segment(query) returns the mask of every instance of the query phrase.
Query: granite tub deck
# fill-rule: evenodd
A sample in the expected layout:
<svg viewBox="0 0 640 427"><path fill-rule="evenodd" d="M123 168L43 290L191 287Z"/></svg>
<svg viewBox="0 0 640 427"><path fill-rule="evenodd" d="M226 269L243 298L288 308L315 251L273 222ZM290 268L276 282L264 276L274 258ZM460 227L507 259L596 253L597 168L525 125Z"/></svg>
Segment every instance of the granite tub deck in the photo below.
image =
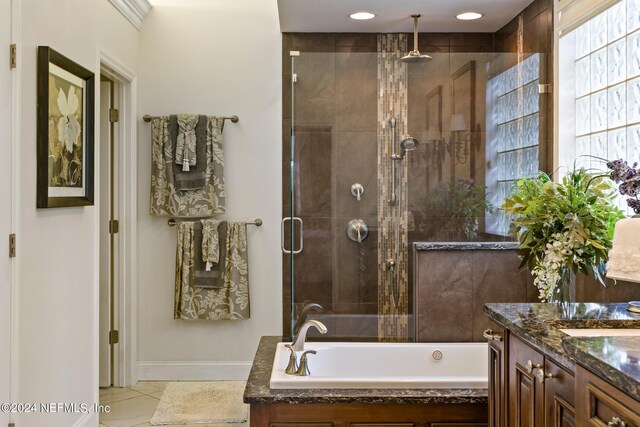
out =
<svg viewBox="0 0 640 427"><path fill-rule="evenodd" d="M559 330L560 328L591 329L614 328L640 328L640 315L629 313L625 304L572 303L565 307L554 304L524 303L526 304L486 304L484 310L489 317L570 371L575 372L576 362L599 374L613 385L633 396L640 396L640 337L571 337Z"/></svg>
<svg viewBox="0 0 640 427"><path fill-rule="evenodd" d="M274 390L270 389L269 385L276 345L284 340L280 337L262 337L253 364L244 393L244 402L248 404L410 404L487 404L487 389L341 389L310 389Z"/></svg>

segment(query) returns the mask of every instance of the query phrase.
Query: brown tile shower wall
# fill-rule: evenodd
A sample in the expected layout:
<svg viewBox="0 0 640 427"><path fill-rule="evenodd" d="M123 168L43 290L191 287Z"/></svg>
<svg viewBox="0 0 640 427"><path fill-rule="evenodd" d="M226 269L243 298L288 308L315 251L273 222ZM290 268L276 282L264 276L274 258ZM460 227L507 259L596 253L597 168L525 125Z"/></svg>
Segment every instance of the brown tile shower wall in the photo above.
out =
<svg viewBox="0 0 640 427"><path fill-rule="evenodd" d="M514 250L425 250L416 252L416 340L420 342L485 342L481 332L490 327L488 319L483 312L484 303L511 302L538 302L538 292L529 273L518 269L520 260ZM577 302L623 302L640 299L640 285L631 283L619 282L615 284L608 282L607 287L603 287L592 278L582 274L577 276Z"/></svg>
<svg viewBox="0 0 640 427"><path fill-rule="evenodd" d="M416 252L416 339L421 342L456 342L483 341L482 332L489 327L488 319L483 313L483 304L490 302L519 302L536 301L537 292L528 273L517 271L520 261L514 250L429 250Z"/></svg>

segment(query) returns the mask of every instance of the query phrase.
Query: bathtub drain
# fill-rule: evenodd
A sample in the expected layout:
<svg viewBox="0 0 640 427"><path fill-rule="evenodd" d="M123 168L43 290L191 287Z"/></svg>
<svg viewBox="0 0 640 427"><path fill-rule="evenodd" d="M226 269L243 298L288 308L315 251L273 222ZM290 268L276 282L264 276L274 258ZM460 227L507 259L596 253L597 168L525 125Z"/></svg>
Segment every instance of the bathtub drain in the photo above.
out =
<svg viewBox="0 0 640 427"><path fill-rule="evenodd" d="M443 356L443 353L439 350L434 350L432 353L432 358L437 361L441 360Z"/></svg>

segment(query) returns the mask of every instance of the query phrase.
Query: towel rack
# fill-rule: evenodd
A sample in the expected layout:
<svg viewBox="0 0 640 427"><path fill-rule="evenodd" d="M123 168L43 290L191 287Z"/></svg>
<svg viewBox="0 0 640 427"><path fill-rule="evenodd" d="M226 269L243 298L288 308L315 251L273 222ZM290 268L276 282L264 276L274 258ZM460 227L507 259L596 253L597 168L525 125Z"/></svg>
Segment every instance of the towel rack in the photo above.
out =
<svg viewBox="0 0 640 427"><path fill-rule="evenodd" d="M178 219L172 218L168 220L168 224L170 227L174 227L178 222L178 221L191 220L195 220L199 218L190 218ZM263 222L262 219L258 218L253 221L249 222L245 222L245 224L249 225L253 225L258 227L262 226Z"/></svg>
<svg viewBox="0 0 640 427"><path fill-rule="evenodd" d="M229 120L233 123L238 123L239 121L239 117L236 115L232 115L234 116L224 117L223 116L224 121ZM143 116L143 120L148 123L152 121L151 120L158 117L159 116L152 116L147 114Z"/></svg>

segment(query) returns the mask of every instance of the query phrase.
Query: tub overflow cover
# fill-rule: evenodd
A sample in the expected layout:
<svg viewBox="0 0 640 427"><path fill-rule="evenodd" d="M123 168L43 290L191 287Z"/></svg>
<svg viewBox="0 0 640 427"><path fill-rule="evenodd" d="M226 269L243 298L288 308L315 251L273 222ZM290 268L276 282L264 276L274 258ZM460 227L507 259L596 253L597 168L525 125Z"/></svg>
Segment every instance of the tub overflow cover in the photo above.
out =
<svg viewBox="0 0 640 427"><path fill-rule="evenodd" d="M443 356L443 353L439 350L434 350L432 353L432 358L437 361L441 360Z"/></svg>

